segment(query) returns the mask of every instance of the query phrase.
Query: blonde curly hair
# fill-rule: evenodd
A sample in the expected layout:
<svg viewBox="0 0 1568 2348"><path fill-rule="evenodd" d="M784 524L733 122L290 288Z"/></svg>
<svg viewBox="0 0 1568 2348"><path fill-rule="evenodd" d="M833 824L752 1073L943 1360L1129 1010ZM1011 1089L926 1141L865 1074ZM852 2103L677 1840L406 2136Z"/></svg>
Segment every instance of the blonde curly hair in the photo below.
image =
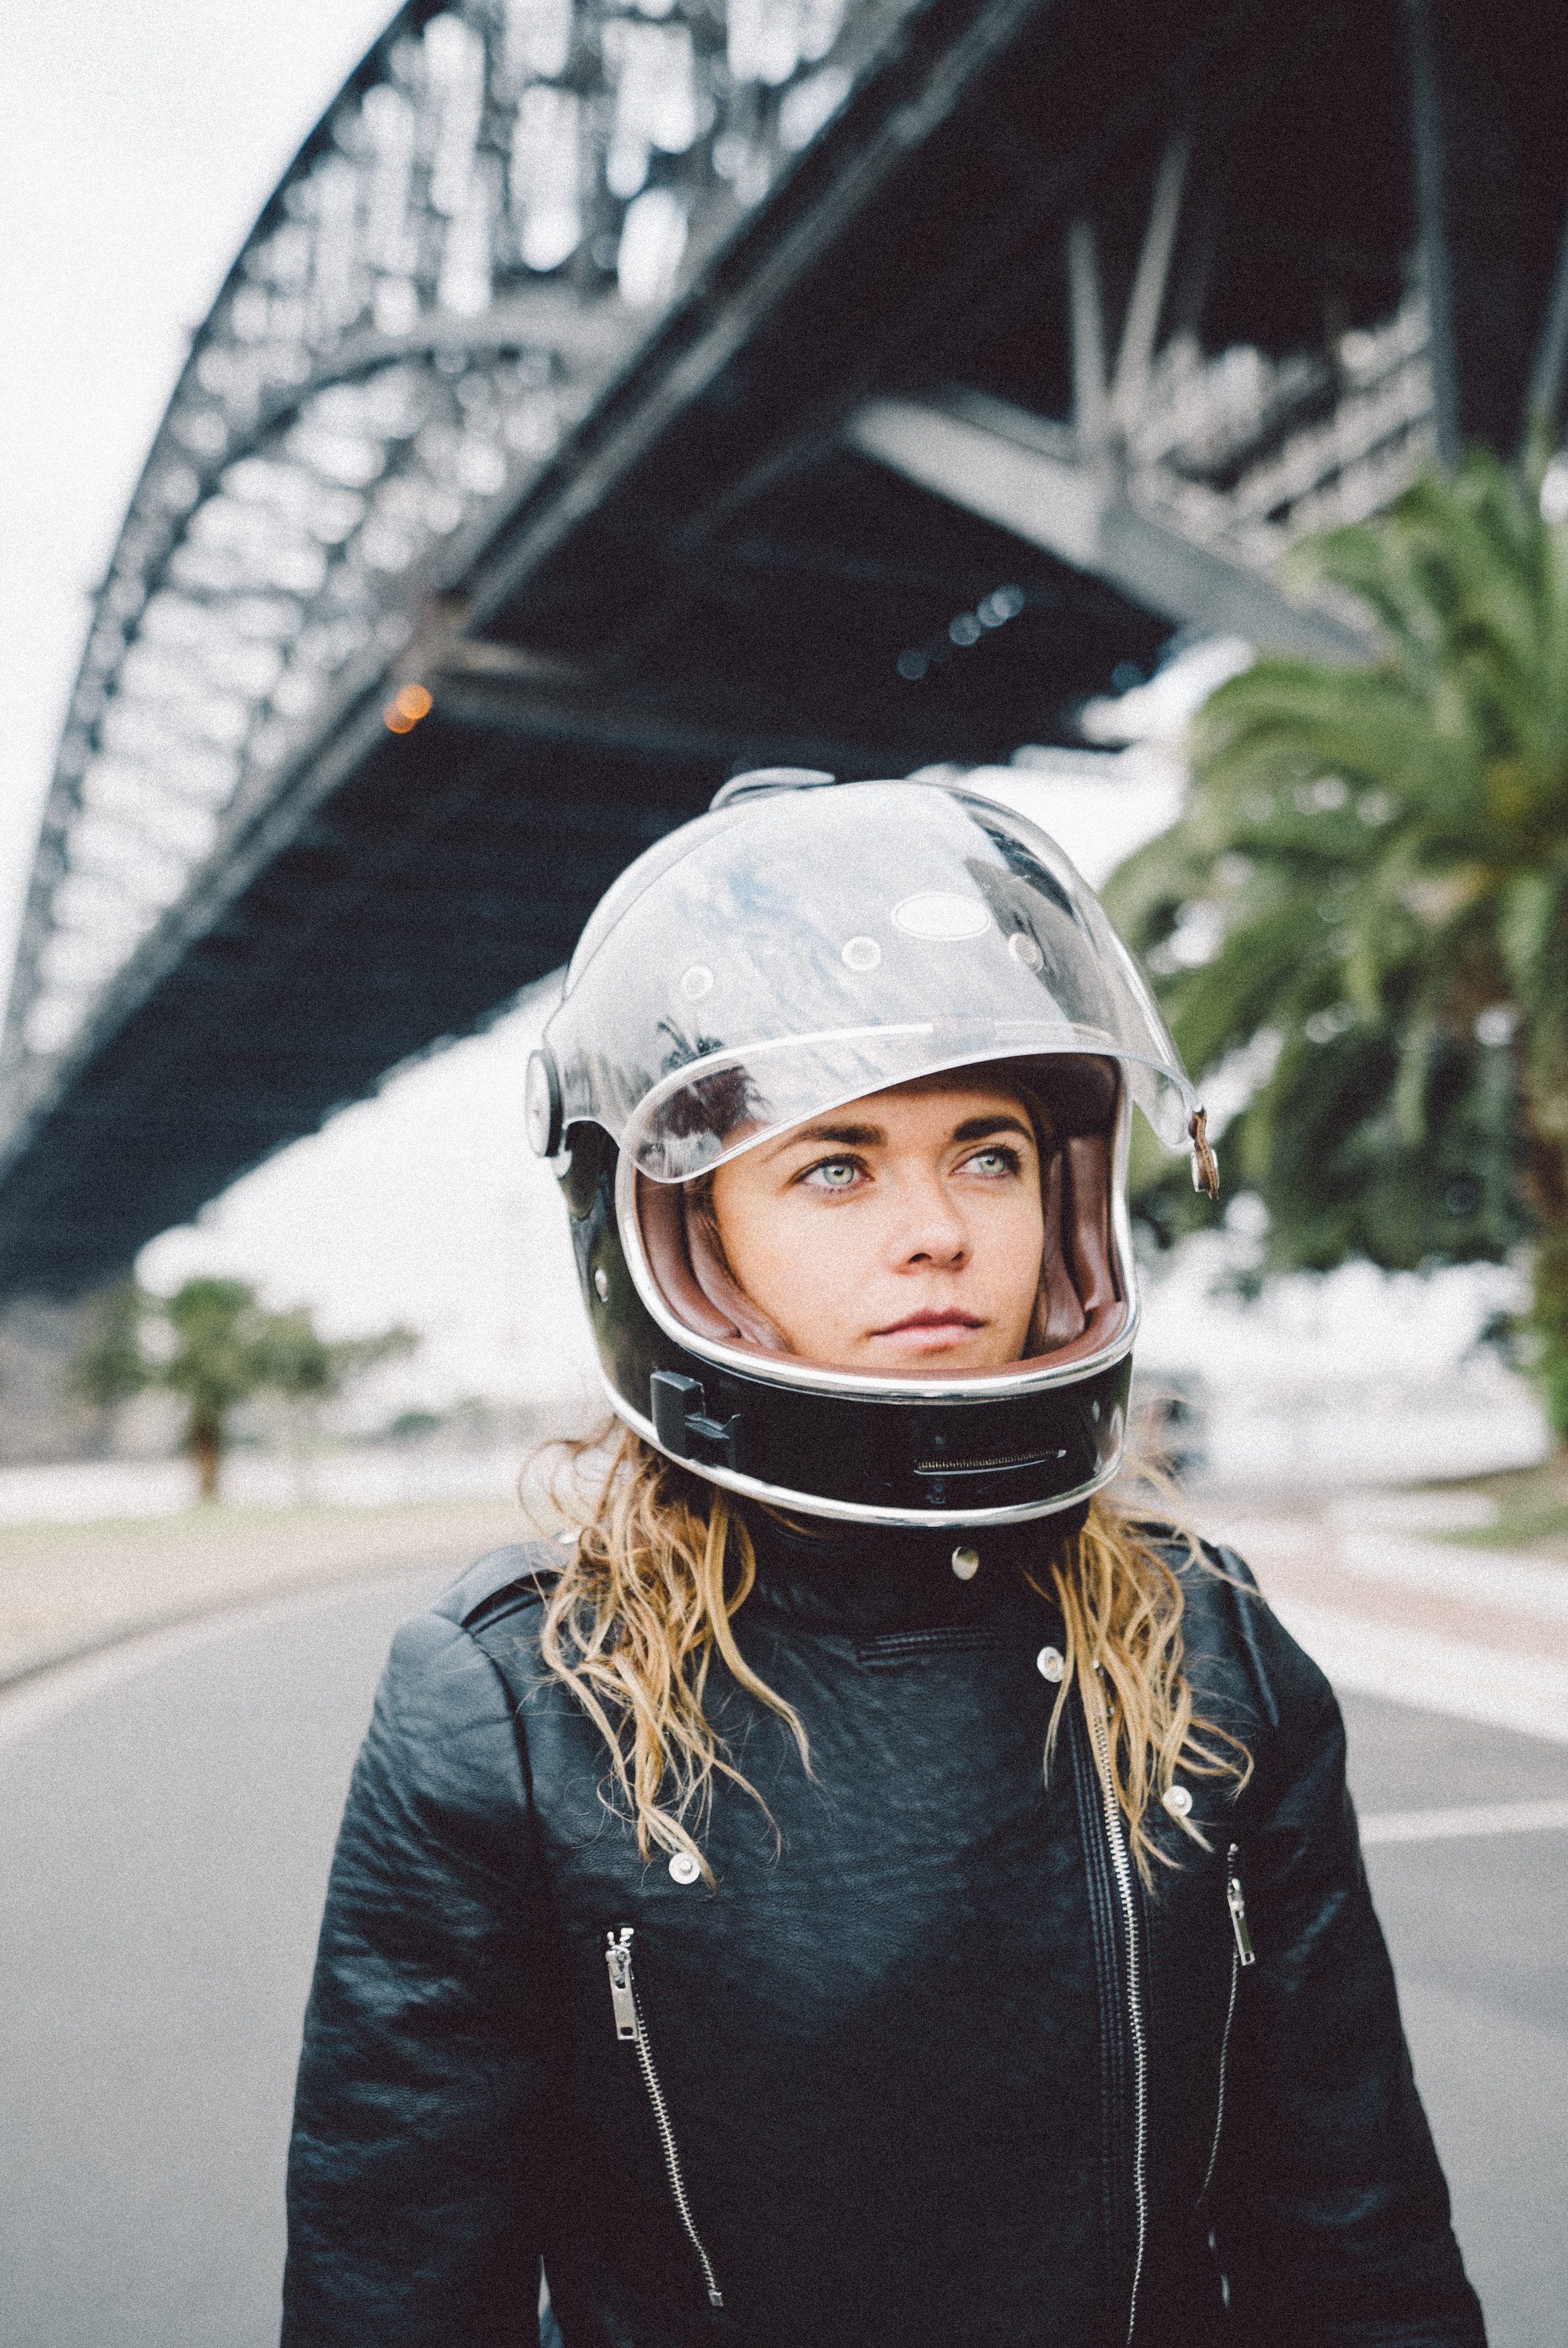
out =
<svg viewBox="0 0 1568 2348"><path fill-rule="evenodd" d="M604 1435L562 1446L575 1475L554 1485L570 1548L545 1612L542 1649L547 1667L570 1689L600 1733L610 1757L610 1783L634 1818L640 1851L687 1852L712 1880L700 1838L718 1776L763 1801L733 1763L710 1721L704 1702L715 1664L790 1728L804 1770L812 1767L807 1730L798 1713L750 1668L736 1642L733 1622L755 1583L756 1554L744 1515L718 1489L625 1431L605 1463ZM1065 1626L1064 1670L1049 1725L1042 1765L1049 1771L1067 1704L1076 1690L1145 1883L1156 1860L1170 1863L1146 1829L1149 1806L1167 1792L1177 1771L1245 1783L1252 1766L1245 1746L1196 1715L1184 1666L1182 1579L1138 1515L1103 1496L1094 1498L1081 1529L1064 1539L1050 1518L1040 1520L1038 1557L1024 1568L1031 1585L1060 1606ZM1206 1849L1200 1828L1178 1816L1181 1831ZM1189 1542L1195 1561L1210 1570L1195 1542Z"/></svg>

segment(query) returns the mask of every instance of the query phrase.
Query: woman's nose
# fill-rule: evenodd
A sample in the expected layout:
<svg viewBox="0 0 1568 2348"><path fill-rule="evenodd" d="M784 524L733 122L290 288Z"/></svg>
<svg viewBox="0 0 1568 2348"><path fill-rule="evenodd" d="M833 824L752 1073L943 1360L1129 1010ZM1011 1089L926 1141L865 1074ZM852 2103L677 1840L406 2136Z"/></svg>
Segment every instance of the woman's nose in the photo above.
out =
<svg viewBox="0 0 1568 2348"><path fill-rule="evenodd" d="M933 1179L911 1184L900 1204L903 1210L896 1241L896 1257L909 1267L958 1268L967 1259L970 1250L968 1228L945 1184Z"/></svg>

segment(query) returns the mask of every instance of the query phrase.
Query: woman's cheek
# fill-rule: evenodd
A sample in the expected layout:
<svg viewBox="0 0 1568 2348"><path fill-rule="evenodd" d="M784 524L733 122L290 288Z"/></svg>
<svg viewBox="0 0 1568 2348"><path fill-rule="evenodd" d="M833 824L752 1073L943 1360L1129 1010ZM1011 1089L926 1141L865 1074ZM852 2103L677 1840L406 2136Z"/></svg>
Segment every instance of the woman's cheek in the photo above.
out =
<svg viewBox="0 0 1568 2348"><path fill-rule="evenodd" d="M1011 1287L1032 1297L1044 1243L1043 1218L1032 1200L1013 1196L993 1201L993 1210L979 1219L984 1250L990 1265L1004 1275Z"/></svg>
<svg viewBox="0 0 1568 2348"><path fill-rule="evenodd" d="M794 1322L809 1321L821 1332L855 1317L855 1300L865 1281L864 1246L847 1246L843 1217L826 1214L813 1219L785 1264L780 1267L779 1290L784 1309Z"/></svg>

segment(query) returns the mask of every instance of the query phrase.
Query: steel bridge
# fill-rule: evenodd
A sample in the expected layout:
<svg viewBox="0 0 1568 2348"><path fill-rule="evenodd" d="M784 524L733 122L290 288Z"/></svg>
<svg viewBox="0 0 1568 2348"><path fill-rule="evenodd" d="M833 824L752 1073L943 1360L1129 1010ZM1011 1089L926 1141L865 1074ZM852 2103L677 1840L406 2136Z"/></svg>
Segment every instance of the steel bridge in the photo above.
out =
<svg viewBox="0 0 1568 2348"><path fill-rule="evenodd" d="M1069 741L1084 696L1143 675L1179 630L1355 657L1367 648L1355 612L1291 601L1280 564L1303 532L1378 509L1426 463L1476 438L1512 450L1532 410L1556 426L1568 338L1568 268L1558 248L1568 184L1568 15L1458 0L462 0L415 3L392 24L286 173L195 340L102 584L44 822L0 1056L0 1293L75 1294L413 1052L474 1027L566 955L590 904L627 860L741 767L785 761L859 776L1005 757L1020 743Z"/></svg>

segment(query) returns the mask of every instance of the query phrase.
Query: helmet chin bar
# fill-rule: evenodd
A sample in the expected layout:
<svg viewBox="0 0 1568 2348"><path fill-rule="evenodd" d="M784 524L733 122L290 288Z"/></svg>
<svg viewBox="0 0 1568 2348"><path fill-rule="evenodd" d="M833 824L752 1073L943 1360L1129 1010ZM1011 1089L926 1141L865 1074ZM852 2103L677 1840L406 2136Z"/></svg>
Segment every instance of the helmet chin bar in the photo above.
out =
<svg viewBox="0 0 1568 2348"><path fill-rule="evenodd" d="M998 1424L1005 1406L909 1398L850 1404L843 1396L809 1394L723 1372L698 1378L686 1370L656 1369L650 1374L651 1412L632 1408L607 1376L607 1390L619 1416L663 1454L726 1489L794 1513L872 1525L934 1528L1010 1524L1041 1518L1086 1501L1116 1474L1122 1456L1131 1359L1127 1355L1075 1385L1045 1390L1020 1407L1012 1437L1028 1447L1013 1454L978 1453L975 1447L1009 1439ZM728 1416L715 1416L711 1394Z"/></svg>
<svg viewBox="0 0 1568 2348"><path fill-rule="evenodd" d="M646 1266L630 1262L615 1194L630 1184L613 1141L596 1126L571 1128L571 1160L563 1176L578 1267L609 1399L617 1415L650 1445L717 1486L794 1513L883 1526L981 1526L1028 1521L1082 1504L1117 1473L1124 1446L1133 1315L1100 1355L1067 1366L929 1382L865 1378L687 1339L667 1313L649 1310Z"/></svg>

